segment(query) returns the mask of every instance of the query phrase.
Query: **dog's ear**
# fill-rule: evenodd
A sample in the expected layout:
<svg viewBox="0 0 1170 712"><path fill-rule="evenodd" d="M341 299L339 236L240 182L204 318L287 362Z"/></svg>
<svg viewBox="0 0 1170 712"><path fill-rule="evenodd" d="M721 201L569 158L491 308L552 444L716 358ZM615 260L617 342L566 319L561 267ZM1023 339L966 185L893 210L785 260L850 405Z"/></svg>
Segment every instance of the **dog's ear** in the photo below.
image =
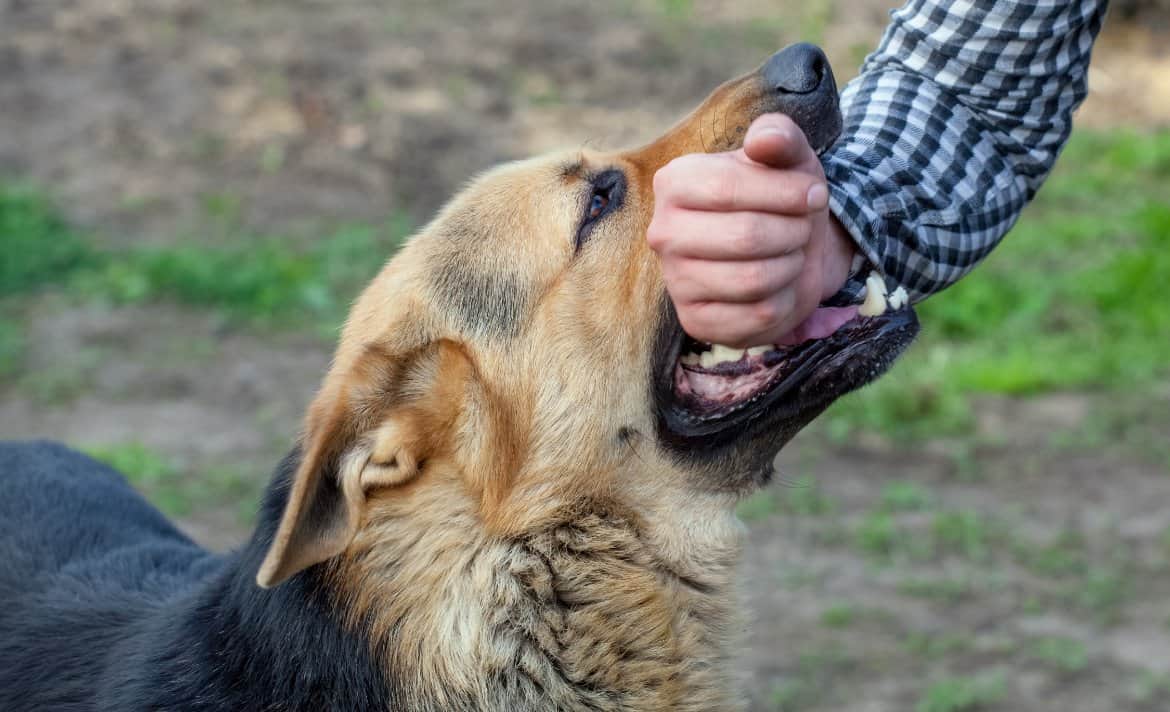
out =
<svg viewBox="0 0 1170 712"><path fill-rule="evenodd" d="M310 409L302 444L303 458L292 478L288 499L278 527L256 578L261 587L275 586L301 570L338 555L349 545L358 529L370 490L403 485L418 476L422 463L450 429L459 408L459 392L471 372L463 350L449 342L440 342L406 355L392 355L380 348L368 347L349 368L332 371Z"/></svg>

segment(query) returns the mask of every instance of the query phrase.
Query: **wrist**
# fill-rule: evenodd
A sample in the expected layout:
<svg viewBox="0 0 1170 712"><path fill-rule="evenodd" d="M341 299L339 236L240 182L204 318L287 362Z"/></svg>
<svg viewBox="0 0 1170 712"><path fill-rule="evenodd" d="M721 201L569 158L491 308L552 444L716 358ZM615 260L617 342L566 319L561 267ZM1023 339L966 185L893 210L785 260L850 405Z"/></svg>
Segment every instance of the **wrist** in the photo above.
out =
<svg viewBox="0 0 1170 712"><path fill-rule="evenodd" d="M825 246L823 253L822 274L822 289L821 301L825 300L838 293L847 281L853 269L854 260L859 253L852 237L834 215L830 212L827 222Z"/></svg>

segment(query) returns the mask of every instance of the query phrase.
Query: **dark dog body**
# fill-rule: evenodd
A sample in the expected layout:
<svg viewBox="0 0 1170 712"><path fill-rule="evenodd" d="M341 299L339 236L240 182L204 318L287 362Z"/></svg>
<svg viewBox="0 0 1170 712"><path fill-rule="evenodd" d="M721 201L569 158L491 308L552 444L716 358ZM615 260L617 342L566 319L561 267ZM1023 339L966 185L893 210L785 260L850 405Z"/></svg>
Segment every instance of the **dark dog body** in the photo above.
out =
<svg viewBox="0 0 1170 712"><path fill-rule="evenodd" d="M191 542L110 468L54 443L0 444L0 692L0 709L7 711L174 710L384 710L393 697L360 634L344 631L329 596L312 571L273 591L256 588L254 575L283 506L290 463L284 466L267 498L255 538L239 554L213 555Z"/></svg>

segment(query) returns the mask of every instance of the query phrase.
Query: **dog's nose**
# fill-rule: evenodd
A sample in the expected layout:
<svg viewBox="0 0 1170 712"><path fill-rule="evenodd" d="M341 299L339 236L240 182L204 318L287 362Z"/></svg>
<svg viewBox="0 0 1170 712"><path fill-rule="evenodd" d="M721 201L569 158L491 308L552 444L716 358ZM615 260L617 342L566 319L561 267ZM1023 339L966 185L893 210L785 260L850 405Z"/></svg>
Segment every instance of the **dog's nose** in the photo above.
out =
<svg viewBox="0 0 1170 712"><path fill-rule="evenodd" d="M784 94L806 94L816 91L827 78L832 82L832 75L827 57L821 49L812 44L801 43L792 45L776 53L769 59L764 68L764 79L772 91Z"/></svg>
<svg viewBox="0 0 1170 712"><path fill-rule="evenodd" d="M821 49L807 42L789 46L773 55L763 66L761 74L770 110L787 114L802 128L814 150L819 154L829 147L836 139L842 127L836 83L827 57Z"/></svg>

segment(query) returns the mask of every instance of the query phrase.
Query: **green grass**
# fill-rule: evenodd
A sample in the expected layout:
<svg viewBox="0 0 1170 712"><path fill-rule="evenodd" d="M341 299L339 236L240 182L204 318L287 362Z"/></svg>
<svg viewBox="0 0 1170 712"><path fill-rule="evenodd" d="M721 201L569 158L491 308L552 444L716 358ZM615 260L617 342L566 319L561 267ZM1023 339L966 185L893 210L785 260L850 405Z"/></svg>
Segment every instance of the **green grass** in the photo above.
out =
<svg viewBox="0 0 1170 712"><path fill-rule="evenodd" d="M902 649L909 654L928 660L951 654L967 651L971 646L971 639L969 635L957 633L933 634L916 632L908 635L902 642Z"/></svg>
<svg viewBox="0 0 1170 712"><path fill-rule="evenodd" d="M693 14L694 8L694 4L693 0L657 0L657 5L660 12L672 18L683 20L687 19Z"/></svg>
<svg viewBox="0 0 1170 712"><path fill-rule="evenodd" d="M185 516L202 509L228 507L232 508L241 523L250 522L254 517L264 479L232 467L211 467L197 473L187 472L171 458L138 442L128 442L92 446L85 449L87 453L124 474L130 483L144 494L165 513L172 516Z"/></svg>
<svg viewBox="0 0 1170 712"><path fill-rule="evenodd" d="M1170 696L1170 675L1147 670L1143 670L1139 674L1134 686L1132 696L1136 702L1146 703L1158 700L1164 700Z"/></svg>
<svg viewBox="0 0 1170 712"><path fill-rule="evenodd" d="M992 537L991 528L985 518L975 511L946 511L935 514L932 524L932 539L937 550L956 554L971 560L983 560L987 557L989 542Z"/></svg>
<svg viewBox="0 0 1170 712"><path fill-rule="evenodd" d="M815 478L808 476L801 476L791 481L783 482L776 486L756 492L741 502L737 508L737 515L745 521L756 521L780 512L800 516L818 516L831 514L837 510L837 503L825 493Z"/></svg>
<svg viewBox="0 0 1170 712"><path fill-rule="evenodd" d="M49 199L39 192L27 186L0 182L0 235L3 239L3 248L0 252L0 297L31 291L60 280L87 262L91 256L88 247L76 232L69 228Z"/></svg>
<svg viewBox="0 0 1170 712"><path fill-rule="evenodd" d="M736 509L737 517L746 522L750 522L765 519L778 512L780 506L776 493L771 489L765 489L754 493L739 503Z"/></svg>
<svg viewBox="0 0 1170 712"><path fill-rule="evenodd" d="M1042 662L1062 672L1073 673L1084 671L1088 664L1088 657L1084 644L1079 641L1062 637L1053 636L1036 639L1030 642L1027 648L1027 653L1029 657Z"/></svg>
<svg viewBox="0 0 1170 712"><path fill-rule="evenodd" d="M839 603L830 606L822 612L820 620L822 625L829 628L846 628L854 622L857 616L857 610L851 604L845 603Z"/></svg>
<svg viewBox="0 0 1170 712"><path fill-rule="evenodd" d="M888 560L903 546L903 542L907 539L907 534L900 529L894 517L885 512L870 512L857 526L854 533L854 541L857 548L868 557L881 561Z"/></svg>
<svg viewBox="0 0 1170 712"><path fill-rule="evenodd" d="M973 579L969 576L945 576L941 577L906 577L897 583L897 590L900 594L914 598L948 604L956 604L972 598L979 592Z"/></svg>
<svg viewBox="0 0 1170 712"><path fill-rule="evenodd" d="M1057 577L1084 576L1090 568L1083 535L1074 530L1069 530L1061 533L1051 540L1041 543L1018 540L1012 544L1016 561L1035 574L1049 579Z"/></svg>
<svg viewBox="0 0 1170 712"><path fill-rule="evenodd" d="M820 696L808 683L798 679L777 681L773 685L770 697L772 710L776 712L797 712L815 704Z"/></svg>
<svg viewBox="0 0 1170 712"><path fill-rule="evenodd" d="M833 513L836 509L836 503L825 493L817 480L813 477L806 475L797 478L789 484L785 484L783 490L783 508L789 513L802 516L817 516Z"/></svg>
<svg viewBox="0 0 1170 712"><path fill-rule="evenodd" d="M398 222L383 226L346 226L323 236L303 251L292 248L289 241L270 236L242 237L234 247L206 247L195 244L137 249L99 256L98 264L74 275L69 288L87 297L105 299L118 303L135 303L166 299L184 304L213 308L232 316L267 323L306 322L333 327L340 323L347 308L361 286L373 276L400 243L408 230Z"/></svg>
<svg viewBox="0 0 1170 712"><path fill-rule="evenodd" d="M1104 133L1079 132L1072 138L1052 177L998 249L967 278L918 306L923 336L891 374L866 390L842 400L825 416L828 432L840 438L861 427L899 438L963 434L972 427L971 398L979 394L1025 395L1060 390L1134 391L1170 375L1170 339L1156 337L1170 332L1170 302L1163 297L1164 285L1170 284L1170 207L1165 198L1170 181L1170 130L1147 134L1119 132Z"/></svg>
<svg viewBox="0 0 1170 712"><path fill-rule="evenodd" d="M25 331L15 317L0 311L0 378L4 378L18 371L22 363L25 344Z"/></svg>
<svg viewBox="0 0 1170 712"><path fill-rule="evenodd" d="M928 520L921 515L911 514L899 514L885 497L881 506L867 513L853 528L853 544L858 551L875 562L882 564L903 561L932 561L947 557L953 557L968 562L986 562L1007 536L1004 525L972 510L941 510L930 515ZM899 504L922 508L924 499L894 500ZM1017 543L1017 551L1032 554L1031 550Z"/></svg>
<svg viewBox="0 0 1170 712"><path fill-rule="evenodd" d="M7 314L18 297L52 287L82 299L128 304L165 300L219 310L229 317L276 325L308 325L326 330L336 328L359 289L374 275L412 229L402 218L393 218L381 225L345 225L322 234L308 245L285 236L252 234L238 226L239 198L216 194L204 196L205 217L224 238L207 245L192 240L174 246L141 246L117 251L96 249L87 235L67 224L44 195L32 189L0 183L0 231L6 242L0 273L0 294ZM13 316L0 321L0 373L19 361L21 335Z"/></svg>
<svg viewBox="0 0 1170 712"><path fill-rule="evenodd" d="M136 442L113 445L94 446L86 449L89 455L109 465L123 474L131 484L148 495L163 511L173 515L184 515L190 511L190 502L185 498L180 486L182 481L176 465L160 453Z"/></svg>
<svg viewBox="0 0 1170 712"><path fill-rule="evenodd" d="M905 481L894 481L883 486L881 494L881 501L883 509L890 512L917 511L927 509L933 501L932 496L923 486L913 482Z"/></svg>
<svg viewBox="0 0 1170 712"><path fill-rule="evenodd" d="M1134 584L1124 564L1111 564L1103 566L1092 567L1070 592L1073 604L1094 615L1101 621L1109 623L1116 622Z"/></svg>
<svg viewBox="0 0 1170 712"><path fill-rule="evenodd" d="M944 679L934 683L926 690L915 708L915 712L976 712L1000 701L1006 695L1006 682L1001 674L978 677L953 677Z"/></svg>

